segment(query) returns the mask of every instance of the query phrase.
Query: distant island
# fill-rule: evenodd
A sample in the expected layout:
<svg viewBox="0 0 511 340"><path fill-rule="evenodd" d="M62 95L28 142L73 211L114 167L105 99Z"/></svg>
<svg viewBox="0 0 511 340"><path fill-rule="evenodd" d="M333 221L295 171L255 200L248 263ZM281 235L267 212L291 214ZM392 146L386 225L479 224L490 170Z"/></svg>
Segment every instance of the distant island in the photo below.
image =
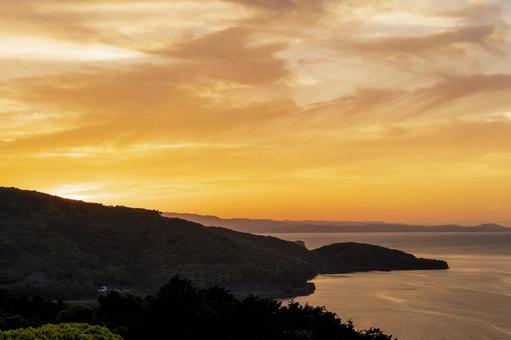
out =
<svg viewBox="0 0 511 340"><path fill-rule="evenodd" d="M447 269L447 263L440 260L421 259L406 253L373 245L353 243L341 243L310 250L300 244L271 237L239 232L225 228L209 227L181 219L164 217L156 211L98 204L66 199L37 192L10 188L0 188L0 288L19 291L27 295L43 294L50 297L65 299L82 299L95 298L100 293L117 290L145 293L154 292L170 278L176 275L189 279L199 287L222 286L239 295L250 294L279 297L297 296L311 293L315 287L309 281L319 274L379 270Z"/></svg>
<svg viewBox="0 0 511 340"><path fill-rule="evenodd" d="M500 225L491 223L474 226L466 226L453 224L441 225L421 225L378 222L331 221L315 220L282 220L260 219L234 218L226 219L214 216L184 213L166 212L163 216L170 217L179 218L209 226L215 226L229 228L233 230L260 234L271 233L353 233L376 232L511 232L511 229Z"/></svg>

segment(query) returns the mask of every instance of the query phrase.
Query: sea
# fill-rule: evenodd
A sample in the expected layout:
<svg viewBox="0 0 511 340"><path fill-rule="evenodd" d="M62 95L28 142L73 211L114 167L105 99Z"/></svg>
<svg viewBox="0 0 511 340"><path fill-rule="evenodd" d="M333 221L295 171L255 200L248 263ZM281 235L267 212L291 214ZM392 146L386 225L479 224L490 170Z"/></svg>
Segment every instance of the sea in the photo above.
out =
<svg viewBox="0 0 511 340"><path fill-rule="evenodd" d="M352 320L357 329L379 328L386 333L403 340L464 339L489 339L496 340L511 339L511 233L501 232L421 233L409 232L403 233L282 233L270 235L284 239L304 241L307 247L311 249L338 242L357 242L374 244L406 251L420 257L435 258L448 261L450 268L446 270L414 271L371 272L331 275L319 275L313 280L317 290L311 295L294 298L297 302L317 306L323 306L334 312L344 321Z"/></svg>

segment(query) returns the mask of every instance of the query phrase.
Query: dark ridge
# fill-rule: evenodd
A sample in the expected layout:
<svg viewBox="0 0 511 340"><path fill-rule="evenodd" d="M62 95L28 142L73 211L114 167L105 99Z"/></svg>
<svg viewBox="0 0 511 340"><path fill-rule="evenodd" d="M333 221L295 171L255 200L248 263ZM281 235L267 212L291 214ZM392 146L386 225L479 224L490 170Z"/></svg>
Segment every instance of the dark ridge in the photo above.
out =
<svg viewBox="0 0 511 340"><path fill-rule="evenodd" d="M177 218L164 218L156 211L82 202L15 188L0 188L0 288L16 289L28 294L43 294L57 298L74 299L95 298L99 288L129 290L139 292L153 292L171 277L178 275L188 278L200 287L220 285L238 294L250 293L282 297L310 294L315 287L307 281L327 269L360 270L360 261L365 260L363 270L430 269L431 265L425 260L412 261L406 256L387 256L388 262L381 263L382 253L394 251L379 247L377 252L369 252L366 245L354 245L346 249L341 245L333 245L329 248L311 251L299 244L273 237L247 234L223 228L211 228ZM322 252L330 249L332 253L322 257Z"/></svg>
<svg viewBox="0 0 511 340"><path fill-rule="evenodd" d="M448 269L448 265L446 261L419 258L399 250L385 248L380 246L350 242L345 243L340 243L324 246L311 251L314 262L318 267L320 272L326 274L355 272L376 270L383 271L395 270L432 269Z"/></svg>
<svg viewBox="0 0 511 340"><path fill-rule="evenodd" d="M511 232L511 228L504 227L497 224L488 223L475 226L466 226L453 224L443 225L418 225L394 223L374 222L334 221L321 221L307 220L299 221L285 220L255 219L239 218L223 219L215 216L179 213L163 213L168 217L177 217L209 226L215 226L226 227L238 231L256 233L353 233L376 232Z"/></svg>

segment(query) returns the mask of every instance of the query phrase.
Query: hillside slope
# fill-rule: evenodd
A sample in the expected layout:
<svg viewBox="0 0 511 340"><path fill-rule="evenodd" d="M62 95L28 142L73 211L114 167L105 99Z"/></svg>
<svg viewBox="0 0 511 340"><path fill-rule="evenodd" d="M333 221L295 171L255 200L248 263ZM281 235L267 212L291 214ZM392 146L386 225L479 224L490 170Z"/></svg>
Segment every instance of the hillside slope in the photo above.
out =
<svg viewBox="0 0 511 340"><path fill-rule="evenodd" d="M96 296L98 287L106 286L144 292L157 290L168 278L177 274L189 278L200 286L222 285L236 292L267 294L275 296L289 296L311 292L313 287L306 282L320 272L319 257L298 244L271 237L253 235L220 228L210 228L191 222L174 218L165 218L155 211L122 207L113 207L65 199L33 191L26 191L13 188L0 188L0 287L15 288L30 293L45 293L52 296L64 298L83 298ZM350 249L354 258L364 244ZM415 269L420 269L424 266L417 261ZM370 258L367 269L371 269Z"/></svg>

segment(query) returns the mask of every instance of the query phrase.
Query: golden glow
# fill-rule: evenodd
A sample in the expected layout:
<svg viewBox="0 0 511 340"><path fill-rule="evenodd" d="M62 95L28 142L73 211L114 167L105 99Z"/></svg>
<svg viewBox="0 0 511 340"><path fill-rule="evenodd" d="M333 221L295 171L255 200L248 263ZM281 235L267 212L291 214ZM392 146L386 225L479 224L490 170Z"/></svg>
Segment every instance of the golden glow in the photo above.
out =
<svg viewBox="0 0 511 340"><path fill-rule="evenodd" d="M6 60L15 58L19 60L25 58L30 60L37 59L49 59L53 61L91 61L114 60L140 57L140 53L107 46L92 44L82 44L56 41L49 39L34 39L29 37L19 36L0 36L0 45L9 47L0 50L0 58Z"/></svg>
<svg viewBox="0 0 511 340"><path fill-rule="evenodd" d="M245 0L203 1L83 1L29 0L0 2L0 185L35 189L70 198L175 211L233 216L303 219L378 220L420 223L474 223L493 222L511 225L511 41L510 28L511 6L504 0L472 1L336 1L332 0L288 1Z"/></svg>

